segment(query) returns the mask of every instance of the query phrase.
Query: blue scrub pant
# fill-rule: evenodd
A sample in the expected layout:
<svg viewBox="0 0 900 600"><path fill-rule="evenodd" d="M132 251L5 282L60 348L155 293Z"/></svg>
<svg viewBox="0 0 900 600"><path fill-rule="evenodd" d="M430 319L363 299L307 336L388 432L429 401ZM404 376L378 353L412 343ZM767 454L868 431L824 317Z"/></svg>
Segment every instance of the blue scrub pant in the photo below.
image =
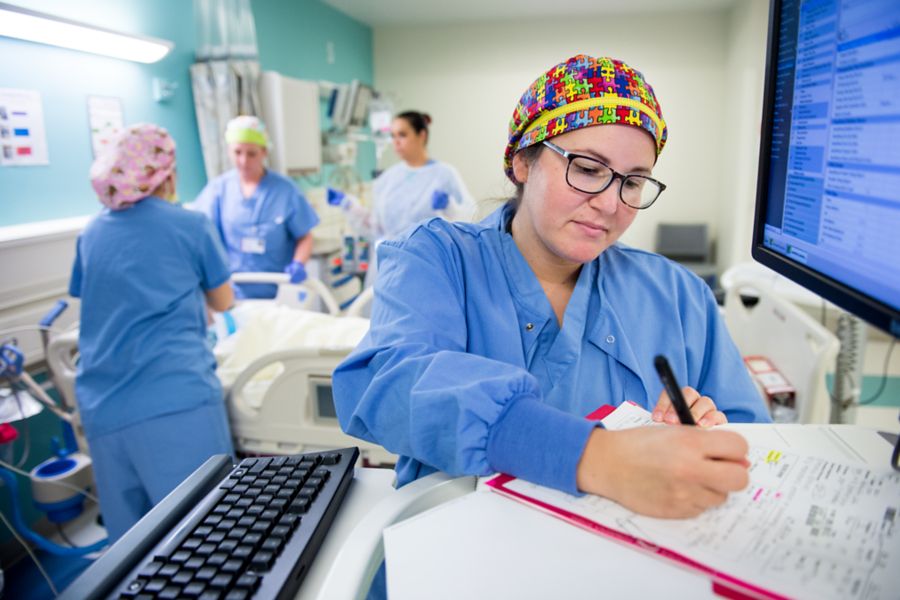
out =
<svg viewBox="0 0 900 600"><path fill-rule="evenodd" d="M153 418L105 435L88 438L101 512L111 543L117 540L144 515L213 454L234 454L224 403L218 403Z"/></svg>

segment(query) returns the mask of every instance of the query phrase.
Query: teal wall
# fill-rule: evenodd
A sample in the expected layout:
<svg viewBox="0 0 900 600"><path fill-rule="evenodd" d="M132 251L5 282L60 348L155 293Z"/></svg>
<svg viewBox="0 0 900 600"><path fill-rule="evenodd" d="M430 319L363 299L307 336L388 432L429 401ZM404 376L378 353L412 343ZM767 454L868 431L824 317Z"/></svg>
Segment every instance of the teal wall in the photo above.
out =
<svg viewBox="0 0 900 600"><path fill-rule="evenodd" d="M257 42L261 66L265 70L273 70L285 75L301 79L322 80L338 83L348 83L354 79L370 85L374 83L372 50L373 37L371 28L358 22L318 0L251 0L257 31ZM361 141L358 146L357 170L365 180L371 179L371 174L376 165L374 143ZM329 63L328 47L330 43L333 49L333 62ZM323 128L327 128L327 120L322 119ZM330 170L325 168L326 178Z"/></svg>
<svg viewBox="0 0 900 600"><path fill-rule="evenodd" d="M187 201L195 197L206 181L193 106L188 68L193 61L196 46L193 4L190 0L95 0L77 3L66 0L12 0L27 8L120 31L163 38L175 42L175 49L158 63L147 65L0 37L0 87L37 90L41 92L50 165L0 168L0 226L94 214L100 206L89 185L88 172L92 160L86 99L89 95L112 96L122 99L126 124L142 121L156 122L168 129L177 142L180 198ZM305 79L348 82L354 78L372 84L372 29L315 0L252 0L262 68ZM179 84L174 98L164 104L152 99L152 79L157 76ZM359 172L368 175L376 163L372 144L360 145ZM329 65L325 43L333 42L335 61Z"/></svg>
<svg viewBox="0 0 900 600"><path fill-rule="evenodd" d="M77 3L64 0L19 0L16 4L35 10L124 32L160 37L175 42L174 50L159 62L148 65L7 38L0 38L0 87L36 90L41 93L50 165L0 168L0 226L92 214L101 207L89 186L88 173L92 158L87 109L87 95L121 97L126 123L145 121L158 123L168 129L176 141L179 167L179 192L182 197L193 197L205 183L188 71L194 57L195 39L192 2L183 0L95 0ZM153 76L177 82L178 88L173 99L166 104L153 101L151 88Z"/></svg>

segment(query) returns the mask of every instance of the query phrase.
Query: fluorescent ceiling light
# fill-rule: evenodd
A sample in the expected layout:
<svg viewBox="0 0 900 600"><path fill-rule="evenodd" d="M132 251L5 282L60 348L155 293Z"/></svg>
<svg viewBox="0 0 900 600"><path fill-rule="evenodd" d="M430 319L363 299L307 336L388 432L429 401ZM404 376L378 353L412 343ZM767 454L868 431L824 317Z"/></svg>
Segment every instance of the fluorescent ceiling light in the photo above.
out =
<svg viewBox="0 0 900 600"><path fill-rule="evenodd" d="M120 33L110 30L22 8L4 3L0 3L0 36L10 37L145 63L153 63L161 59L174 47L174 43L163 39Z"/></svg>

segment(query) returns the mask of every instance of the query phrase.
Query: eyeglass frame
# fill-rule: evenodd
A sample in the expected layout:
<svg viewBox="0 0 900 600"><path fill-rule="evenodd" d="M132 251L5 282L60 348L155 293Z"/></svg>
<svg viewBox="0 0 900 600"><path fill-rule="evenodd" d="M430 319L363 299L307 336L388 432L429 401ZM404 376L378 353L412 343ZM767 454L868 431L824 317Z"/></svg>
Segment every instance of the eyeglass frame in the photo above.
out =
<svg viewBox="0 0 900 600"><path fill-rule="evenodd" d="M604 192L618 178L621 182L619 186L618 195L620 201L627 206L639 210L643 210L648 208L654 204L662 193L667 187L664 183L652 177L638 174L622 174L615 170L604 162L596 158L568 151L547 140L543 140L542 144L561 156L567 159L566 176L566 183L572 188L583 193L595 195ZM607 183L599 190L593 191L585 190L574 185L569 180L569 170L573 161L579 158L598 163L608 169L612 174ZM645 206L634 206L625 201L622 194L622 190L625 182L629 178L638 178L651 181L658 186L659 190L656 196L650 203Z"/></svg>

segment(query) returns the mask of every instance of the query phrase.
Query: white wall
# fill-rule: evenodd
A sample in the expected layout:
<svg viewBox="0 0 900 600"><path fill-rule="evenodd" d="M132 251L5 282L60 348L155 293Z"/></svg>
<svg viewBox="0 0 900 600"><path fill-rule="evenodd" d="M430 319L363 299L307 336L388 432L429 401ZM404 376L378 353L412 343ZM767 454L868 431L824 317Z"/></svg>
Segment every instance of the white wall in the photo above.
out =
<svg viewBox="0 0 900 600"><path fill-rule="evenodd" d="M670 186L657 204L640 216L622 240L636 246L653 249L656 222L709 222L714 237L731 218L722 207L723 187L735 178L736 160L727 142L738 126L728 104L733 101L729 64L747 55L764 54L764 46L755 47L754 38L739 31L744 27L765 29L766 23L754 26L755 11L742 8L739 20L726 10L584 18L576 23L569 19L439 26L376 27L374 31L374 67L376 88L391 95L397 110L420 109L433 115L430 155L456 165L476 199L507 197L513 190L501 171L509 118L521 93L543 71L577 53L616 56L642 71L657 93L669 128L669 140L654 174ZM737 117L758 123L761 108ZM737 53L730 48L734 42L750 45ZM742 0L738 4L765 5L765 0ZM743 153L755 154L755 147Z"/></svg>
<svg viewBox="0 0 900 600"><path fill-rule="evenodd" d="M724 172L730 175L722 180L719 218L719 237L729 243L719 245L718 260L720 269L724 270L728 265L751 260L750 251L756 195L759 144L761 131L762 103L768 23L768 2L759 0L737 2L731 13L729 23L729 36L726 83L728 89L732 91L726 112L727 121L733 124L732 134L726 138L724 154L728 161L724 166Z"/></svg>

